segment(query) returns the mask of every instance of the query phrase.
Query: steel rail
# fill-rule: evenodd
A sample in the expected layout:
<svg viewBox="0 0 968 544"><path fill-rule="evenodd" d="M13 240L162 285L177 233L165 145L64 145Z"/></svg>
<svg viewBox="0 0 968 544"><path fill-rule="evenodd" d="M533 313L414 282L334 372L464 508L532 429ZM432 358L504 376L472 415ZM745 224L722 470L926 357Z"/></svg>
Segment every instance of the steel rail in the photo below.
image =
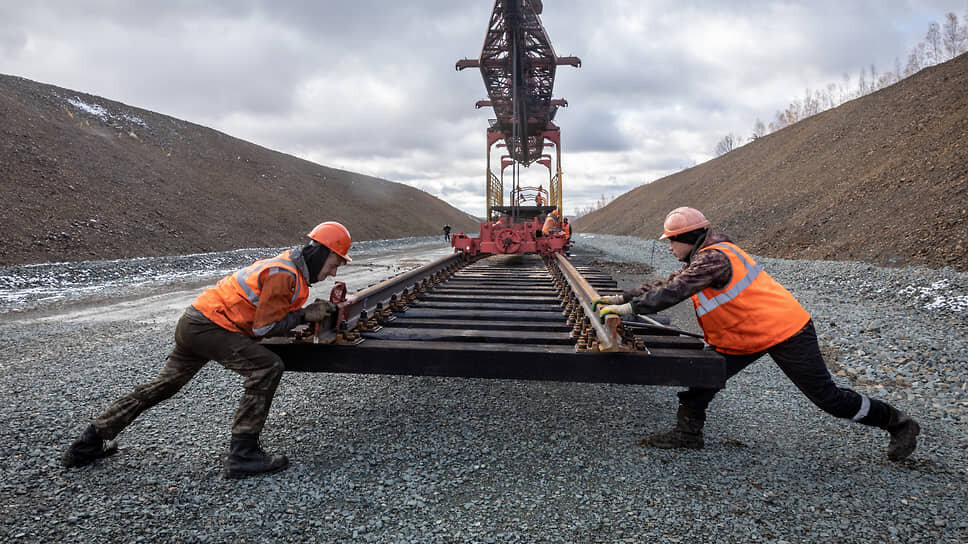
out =
<svg viewBox="0 0 968 544"><path fill-rule="evenodd" d="M587 319L594 330L599 342L599 350L605 352L633 351L634 347L626 345L615 329L618 323L614 322L608 326L602 323L592 304L599 296L594 287L582 276L562 253L555 253L554 257L559 270L579 302ZM620 317L614 316L619 321Z"/></svg>
<svg viewBox="0 0 968 544"><path fill-rule="evenodd" d="M331 300L338 306L338 315L327 319L318 324L312 332L312 343L328 344L340 341L340 333L349 333L357 329L361 318L375 317L379 320L384 314L388 315L392 311L402 309L406 304L408 297L426 288L435 275L448 270L454 271L461 265L470 262L462 253L455 253L398 275L360 291L341 301ZM262 340L266 343L278 343L288 341L283 337Z"/></svg>

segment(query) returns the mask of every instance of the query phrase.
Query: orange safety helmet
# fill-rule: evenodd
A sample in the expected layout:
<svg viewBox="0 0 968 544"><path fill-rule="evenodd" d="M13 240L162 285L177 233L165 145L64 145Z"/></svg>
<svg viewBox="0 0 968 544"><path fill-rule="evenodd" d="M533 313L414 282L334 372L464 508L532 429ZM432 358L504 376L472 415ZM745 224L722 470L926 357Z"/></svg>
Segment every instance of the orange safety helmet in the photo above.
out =
<svg viewBox="0 0 968 544"><path fill-rule="evenodd" d="M666 239L681 234L709 226L711 222L697 209L690 207L680 207L669 212L664 222L664 232L660 239Z"/></svg>
<svg viewBox="0 0 968 544"><path fill-rule="evenodd" d="M560 215L558 210L556 209L551 212L552 214L553 215L557 217Z"/></svg>
<svg viewBox="0 0 968 544"><path fill-rule="evenodd" d="M331 221L327 221L316 226L307 236L313 240L325 246L348 262L352 260L347 254L351 244L351 237L347 228L339 222Z"/></svg>

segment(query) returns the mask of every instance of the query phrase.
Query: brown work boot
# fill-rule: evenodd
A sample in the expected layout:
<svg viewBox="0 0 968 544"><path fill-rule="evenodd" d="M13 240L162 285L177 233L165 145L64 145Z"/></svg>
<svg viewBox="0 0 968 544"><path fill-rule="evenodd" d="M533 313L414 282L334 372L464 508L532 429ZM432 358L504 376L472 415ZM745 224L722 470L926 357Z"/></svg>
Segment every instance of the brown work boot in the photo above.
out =
<svg viewBox="0 0 968 544"><path fill-rule="evenodd" d="M61 460L61 464L66 467L78 467L87 465L93 462L97 459L112 455L118 451L117 442L113 440L106 441L98 435L93 425L89 425L84 431L79 438L72 443L62 456Z"/></svg>
<svg viewBox="0 0 968 544"><path fill-rule="evenodd" d="M916 421L906 414L888 405L890 412L890 418L888 423L884 427L890 434L890 440L887 451L887 455L890 460L895 461L903 460L912 454L915 450L917 446L917 436L920 431L920 426Z"/></svg>
<svg viewBox="0 0 968 544"><path fill-rule="evenodd" d="M284 470L289 467L289 461L285 455L277 454L267 454L259 447L259 434L233 434L231 441L230 451L225 461L224 477L230 479L238 479L263 474L270 474Z"/></svg>
<svg viewBox="0 0 968 544"><path fill-rule="evenodd" d="M670 430L653 434L644 441L645 445L663 449L683 448L694 449L701 449L705 446L702 431L705 419L705 411L680 405L677 414L677 422L675 427Z"/></svg>

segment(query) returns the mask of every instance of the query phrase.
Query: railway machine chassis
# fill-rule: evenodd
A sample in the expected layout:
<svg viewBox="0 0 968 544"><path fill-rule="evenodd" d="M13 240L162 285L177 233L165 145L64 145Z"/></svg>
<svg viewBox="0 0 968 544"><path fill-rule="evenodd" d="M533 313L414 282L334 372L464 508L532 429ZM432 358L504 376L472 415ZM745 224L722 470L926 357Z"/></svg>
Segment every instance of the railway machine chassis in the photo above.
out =
<svg viewBox="0 0 968 544"><path fill-rule="evenodd" d="M609 276L588 268L576 268L561 254L543 258L536 255L472 257L456 253L366 289L347 299L337 284L332 297L340 309L339 316L321 324L318 329L300 328L292 337L266 340L262 343L283 357L287 371L326 372L658 385L720 387L726 382L723 357L704 348L703 342L658 324L618 324L618 319L603 326L590 304L599 294L617 293L617 283Z"/></svg>

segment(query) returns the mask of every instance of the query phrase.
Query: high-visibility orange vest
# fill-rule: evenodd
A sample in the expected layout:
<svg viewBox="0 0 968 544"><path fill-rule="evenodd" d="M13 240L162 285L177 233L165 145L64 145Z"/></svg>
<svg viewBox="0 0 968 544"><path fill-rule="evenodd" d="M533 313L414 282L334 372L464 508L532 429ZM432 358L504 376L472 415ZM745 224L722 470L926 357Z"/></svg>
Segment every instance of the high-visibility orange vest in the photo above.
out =
<svg viewBox="0 0 968 544"><path fill-rule="evenodd" d="M301 308L309 297L309 286L305 277L308 273L303 264L303 270L289 257L292 250L288 250L273 258L261 260L220 280L215 286L206 290L194 301L193 306L213 322L228 330L238 332L254 338L258 336L253 331L253 322L261 291L261 282L265 273L273 269L294 275L296 284L290 303L290 312Z"/></svg>
<svg viewBox="0 0 968 544"><path fill-rule="evenodd" d="M729 354L749 354L763 351L789 338L802 329L810 319L810 315L790 293L770 276L747 254L734 244L727 242L720 242L703 248L698 251L718 249L728 257L732 268L732 276L728 285L721 289L706 288L691 297L700 324L705 334L705 340L718 351Z"/></svg>
<svg viewBox="0 0 968 544"><path fill-rule="evenodd" d="M542 232L545 236L549 236L560 230L559 224L556 218L552 215L548 215L542 228Z"/></svg>

